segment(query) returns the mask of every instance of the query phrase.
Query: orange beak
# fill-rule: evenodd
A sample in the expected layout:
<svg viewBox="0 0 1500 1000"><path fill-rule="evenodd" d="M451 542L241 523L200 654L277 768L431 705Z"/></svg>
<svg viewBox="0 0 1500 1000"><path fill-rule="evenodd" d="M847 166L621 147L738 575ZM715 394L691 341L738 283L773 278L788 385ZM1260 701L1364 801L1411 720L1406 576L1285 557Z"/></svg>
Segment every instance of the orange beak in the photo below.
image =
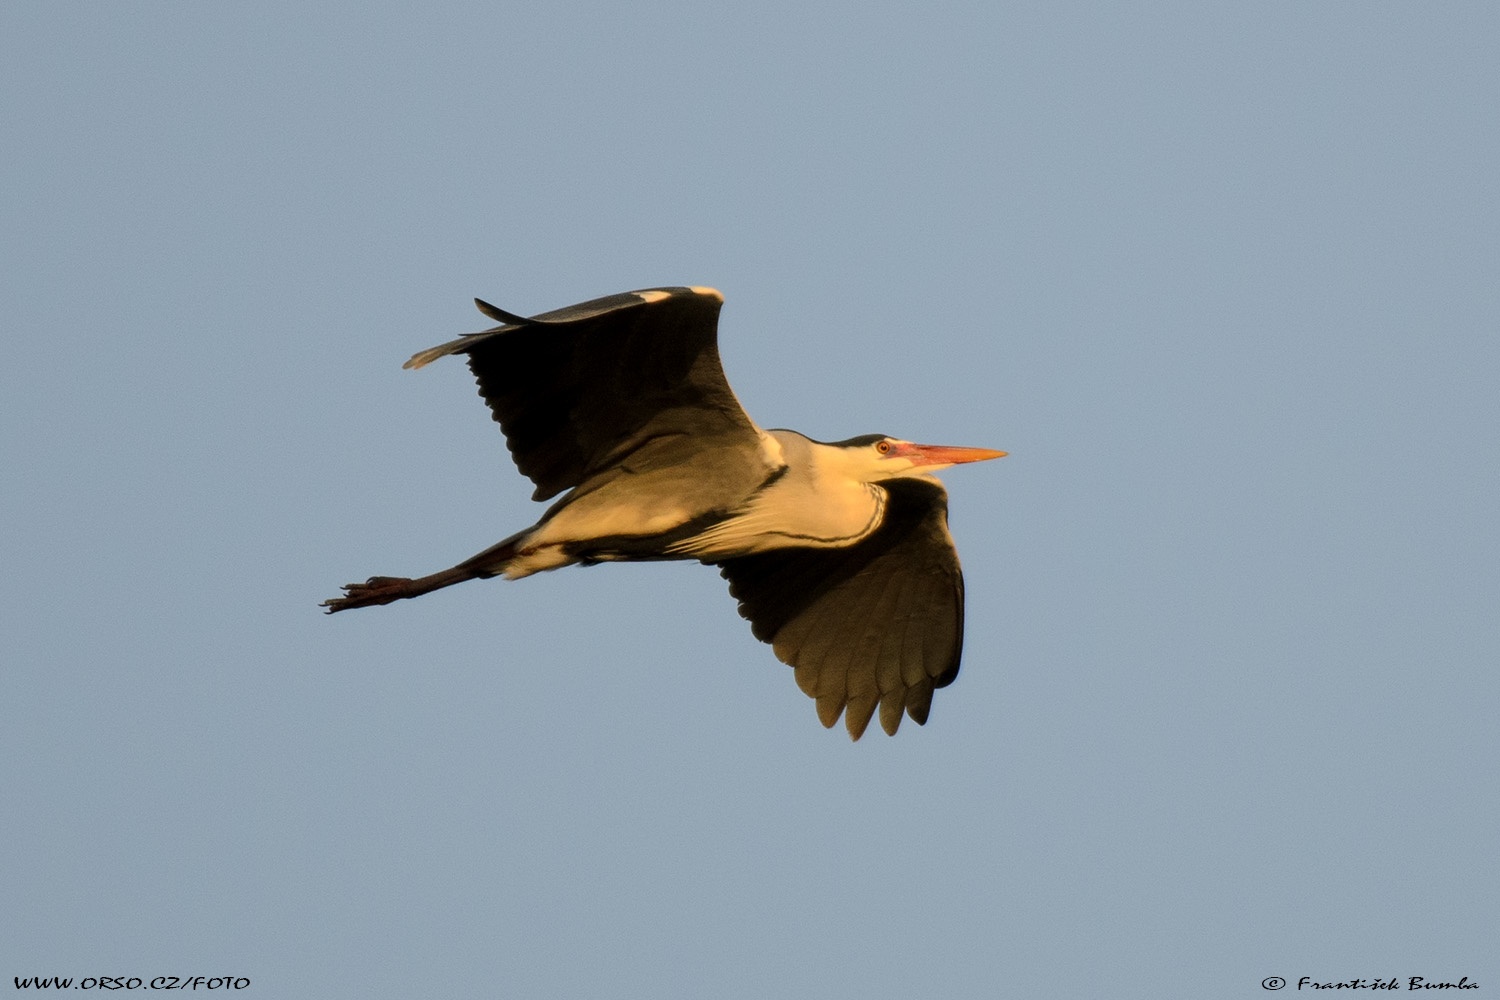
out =
<svg viewBox="0 0 1500 1000"><path fill-rule="evenodd" d="M990 449L918 444L908 444L900 447L898 454L911 458L918 467L938 466L946 466L983 461L1004 457L1009 453Z"/></svg>

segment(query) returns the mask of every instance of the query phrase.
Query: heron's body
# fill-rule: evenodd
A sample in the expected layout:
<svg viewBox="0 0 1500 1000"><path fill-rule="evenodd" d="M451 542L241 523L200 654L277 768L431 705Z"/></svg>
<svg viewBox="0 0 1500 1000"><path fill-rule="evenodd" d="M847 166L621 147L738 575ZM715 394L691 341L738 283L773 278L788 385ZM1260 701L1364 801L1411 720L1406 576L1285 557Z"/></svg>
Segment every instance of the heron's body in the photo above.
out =
<svg viewBox="0 0 1500 1000"><path fill-rule="evenodd" d="M950 683L957 673L962 642L962 577L946 521L946 492L930 473L952 464L1001 456L999 451L922 446L875 434L829 445L788 430L762 430L744 413L723 376L716 348L716 318L723 297L710 288L674 288L625 293L526 319L480 302L480 309L505 324L420 353L406 367L419 367L446 354L465 353L521 471L534 480L539 501L564 493L534 525L446 571L415 579L380 577L346 587L345 596L324 603L331 612L411 597L465 580L501 575L514 579L572 564L625 560L690 559L719 566L755 633L796 669L798 684L817 700L820 719L830 727L843 712L849 733L857 739L878 706L885 731L894 734L903 712L925 723L933 689Z"/></svg>

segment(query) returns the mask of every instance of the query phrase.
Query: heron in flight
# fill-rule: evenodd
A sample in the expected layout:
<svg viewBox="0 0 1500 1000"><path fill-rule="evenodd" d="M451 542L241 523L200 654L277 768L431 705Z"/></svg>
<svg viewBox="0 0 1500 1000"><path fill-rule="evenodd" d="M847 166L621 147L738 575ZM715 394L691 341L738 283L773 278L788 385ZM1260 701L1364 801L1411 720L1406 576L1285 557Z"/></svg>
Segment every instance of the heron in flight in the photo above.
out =
<svg viewBox="0 0 1500 1000"><path fill-rule="evenodd" d="M963 578L947 520L947 494L933 473L953 465L1002 457L996 450L925 445L877 434L827 444L786 429L762 430L743 410L724 376L717 347L717 319L724 297L711 287L672 287L622 293L526 318L475 299L479 310L502 325L417 353L403 367L416 369L446 355L463 353L519 470L534 482L537 502L563 494L533 525L449 569L419 578L377 577L345 586L343 596L323 602L328 613L395 602L475 578L520 578L562 566L626 560L695 560L718 567L757 639L770 643L829 728L843 715L849 736L859 739L877 709L883 730L894 736L904 714L924 725L935 689L950 685L959 671L963 628Z"/></svg>

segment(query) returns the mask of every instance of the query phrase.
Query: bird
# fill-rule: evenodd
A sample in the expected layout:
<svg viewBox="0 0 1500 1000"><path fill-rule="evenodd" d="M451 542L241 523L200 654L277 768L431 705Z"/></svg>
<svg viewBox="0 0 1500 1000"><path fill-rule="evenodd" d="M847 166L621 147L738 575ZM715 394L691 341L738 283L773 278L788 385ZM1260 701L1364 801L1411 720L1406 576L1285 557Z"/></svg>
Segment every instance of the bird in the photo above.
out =
<svg viewBox="0 0 1500 1000"><path fill-rule="evenodd" d="M958 674L963 642L964 582L947 519L947 492L933 473L954 465L1004 457L998 450L920 444L877 433L826 443L787 429L762 429L748 416L725 379L716 332L724 296L714 288L677 286L623 292L525 318L475 298L477 309L500 324L415 354L403 367L415 370L448 355L465 355L482 397L503 432L516 467L535 484L534 501L557 498L534 524L450 568L416 578L377 576L343 587L343 595L321 603L329 614L418 596L471 579L522 577L571 565L618 561L691 560L717 567L756 638L769 644L814 704L823 727L832 728L842 714L849 737L858 741L877 710L883 731L895 736L904 715L925 725L935 690L951 684Z"/></svg>

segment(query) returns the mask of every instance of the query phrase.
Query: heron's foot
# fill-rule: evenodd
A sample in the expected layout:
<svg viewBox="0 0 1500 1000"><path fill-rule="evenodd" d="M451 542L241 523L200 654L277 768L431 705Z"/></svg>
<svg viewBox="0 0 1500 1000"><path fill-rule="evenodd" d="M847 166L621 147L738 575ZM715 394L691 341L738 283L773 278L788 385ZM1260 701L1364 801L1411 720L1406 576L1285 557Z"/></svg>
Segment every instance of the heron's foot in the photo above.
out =
<svg viewBox="0 0 1500 1000"><path fill-rule="evenodd" d="M370 577L365 583L353 583L343 587L344 593L342 597L324 601L321 605L330 614L347 609L388 604L403 598L413 596L422 591L414 589L412 578Z"/></svg>

